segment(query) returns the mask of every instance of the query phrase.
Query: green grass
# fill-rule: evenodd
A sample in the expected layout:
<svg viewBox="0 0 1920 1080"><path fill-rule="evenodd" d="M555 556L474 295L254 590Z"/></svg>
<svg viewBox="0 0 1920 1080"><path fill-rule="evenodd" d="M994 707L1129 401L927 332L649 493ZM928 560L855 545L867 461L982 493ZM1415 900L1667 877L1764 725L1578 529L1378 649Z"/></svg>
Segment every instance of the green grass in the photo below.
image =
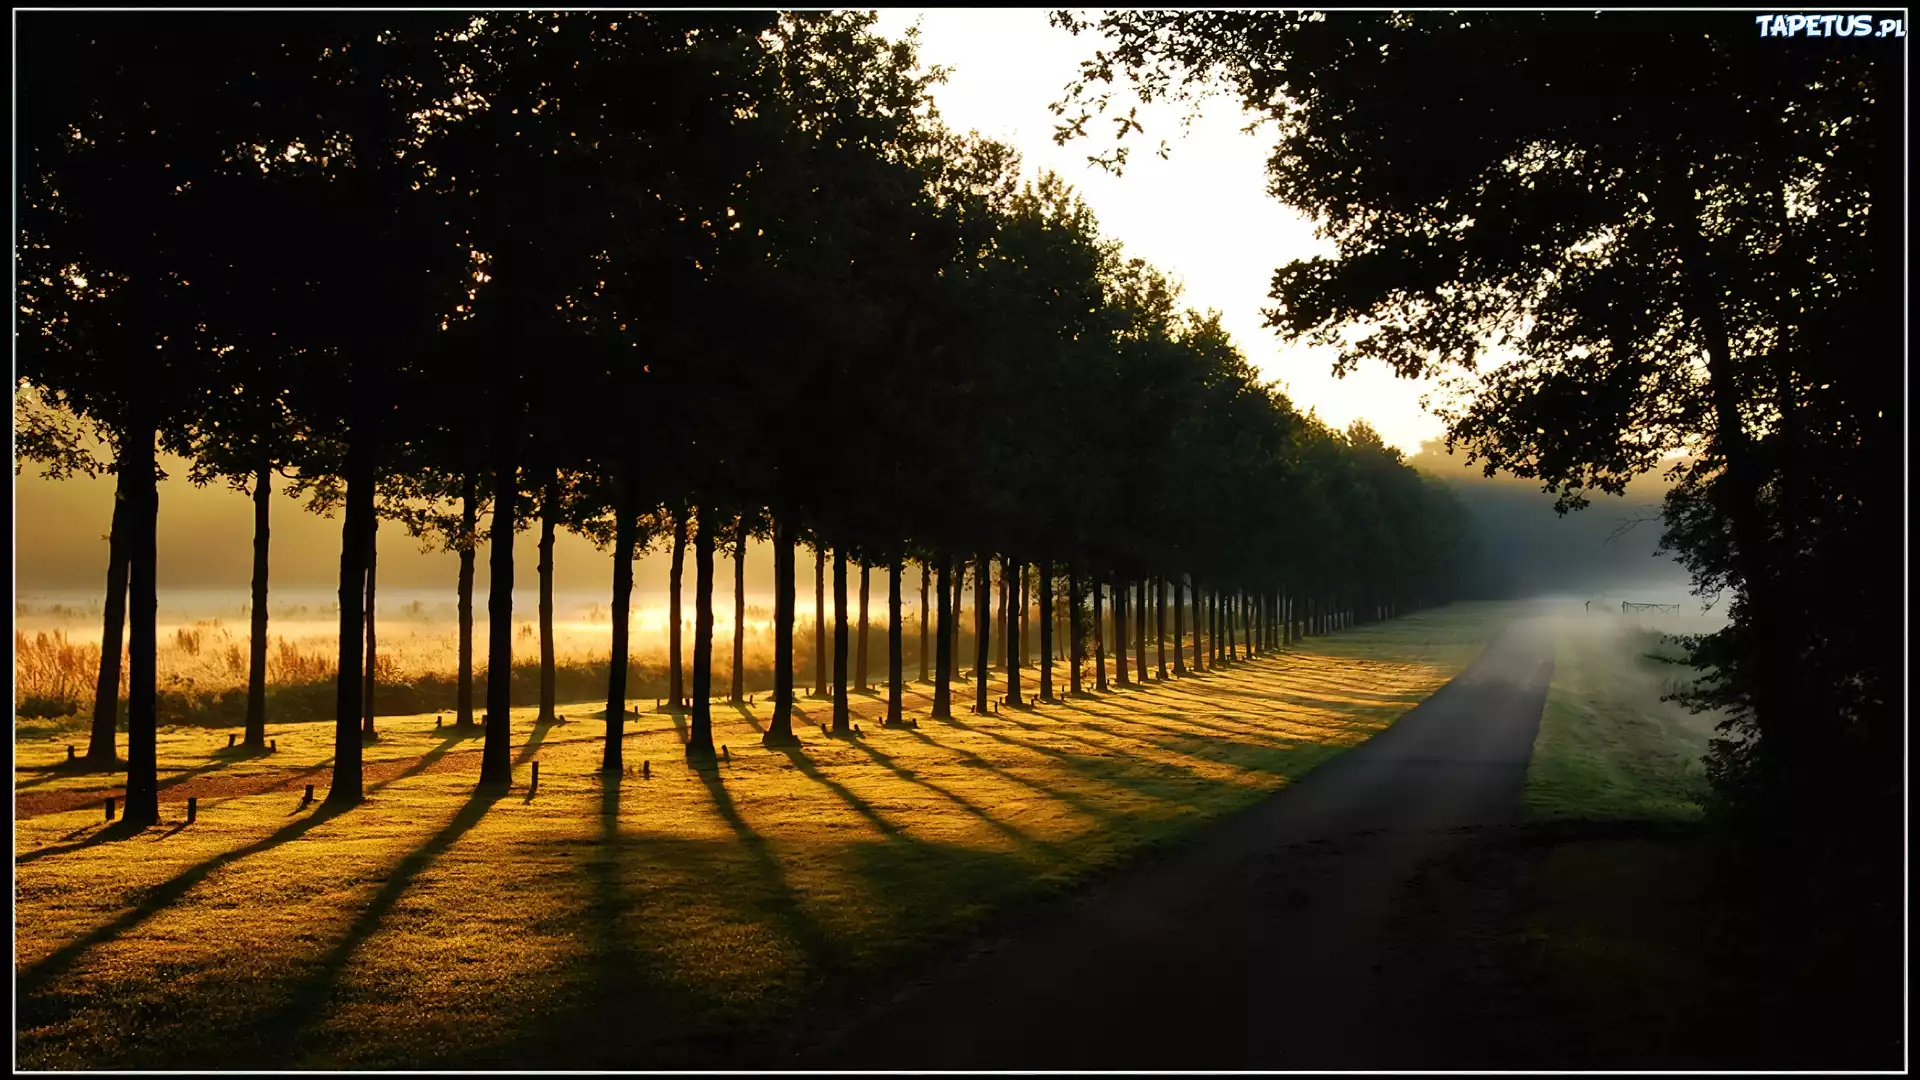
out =
<svg viewBox="0 0 1920 1080"><path fill-rule="evenodd" d="M1619 627L1612 618L1567 616L1555 621L1555 667L1521 802L1528 821L1617 821L1690 822L1700 820L1706 787L1700 760L1712 735L1712 718L1691 716L1681 707L1658 699L1683 669L1649 659L1649 654L1676 655L1657 632Z"/></svg>
<svg viewBox="0 0 1920 1080"><path fill-rule="evenodd" d="M1463 667L1509 614L1503 606L1476 604L1355 630L1208 675L943 723L927 718L922 686L907 698L919 729L879 729L880 698L855 696L863 737L834 740L803 724L803 748L776 753L758 746L768 709L715 706L715 740L731 749L717 769L687 767L680 718L644 710L624 742L627 763L651 762L651 778L599 776L603 726L573 705L574 722L534 729L529 711L515 711L515 785L503 798L475 799L479 740L435 726L432 714L381 718L381 738L367 747L369 800L341 814L300 805L307 782L324 798L333 738L328 724L275 725L276 755L229 753L222 733L185 725L161 732L162 825L132 833L102 823L99 799L119 792L117 778L67 771L63 736L16 733L17 1062L27 1068L677 1067L717 1063L775 1046L807 1008L874 986L947 944L1258 800L1390 724ZM185 797L199 798L199 821L184 823ZM526 786L534 760L543 766L537 793Z"/></svg>

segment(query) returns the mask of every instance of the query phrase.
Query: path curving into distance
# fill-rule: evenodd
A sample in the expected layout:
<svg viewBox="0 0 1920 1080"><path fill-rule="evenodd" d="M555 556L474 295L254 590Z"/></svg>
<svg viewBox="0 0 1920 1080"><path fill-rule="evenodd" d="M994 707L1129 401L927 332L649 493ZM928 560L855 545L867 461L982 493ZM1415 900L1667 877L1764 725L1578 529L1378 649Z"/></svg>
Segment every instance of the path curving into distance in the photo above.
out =
<svg viewBox="0 0 1920 1080"><path fill-rule="evenodd" d="M1430 962L1395 950L1389 926L1422 866L1459 849L1485 828L1512 825L1552 671L1553 643L1546 619L1516 620L1462 673L1383 732L1173 853L1112 878L1046 921L1023 929L831 1032L791 1065L808 1069L1349 1069L1419 1067L1426 1055L1422 1024L1398 1025L1380 1002L1403 997L1405 984L1445 987L1449 972L1404 970Z"/></svg>

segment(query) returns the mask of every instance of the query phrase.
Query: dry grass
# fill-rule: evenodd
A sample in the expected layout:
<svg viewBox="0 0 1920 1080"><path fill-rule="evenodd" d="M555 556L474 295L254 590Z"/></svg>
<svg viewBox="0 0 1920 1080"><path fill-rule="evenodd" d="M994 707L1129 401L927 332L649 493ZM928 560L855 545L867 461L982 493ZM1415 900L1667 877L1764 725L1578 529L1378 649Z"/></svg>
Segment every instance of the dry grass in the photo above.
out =
<svg viewBox="0 0 1920 1080"><path fill-rule="evenodd" d="M758 746L767 708L715 708L716 737L731 759L705 772L684 765L680 720L646 710L625 743L629 763L651 762L651 778L599 776L603 724L588 720L532 729L530 712L515 711L515 786L500 799L475 799L479 741L435 728L433 715L382 719L382 739L368 746L369 800L340 815L300 806L301 785L327 782L332 732L325 724L276 727L277 755L231 756L220 733L180 727L161 732L162 825L130 835L102 823L98 798L118 792L113 778L63 772L61 738L16 739L17 1063L22 1067L673 1067L766 1053L806 1002L874 981L937 944L1261 797L1384 727L1463 667L1503 619L1505 608L1465 605L1351 632L1215 674L950 722L927 720L922 686L907 701L919 729L879 729L880 697L856 697L863 737L837 740L801 725L804 748L778 753ZM183 823L186 796L199 797L199 821ZM527 789L530 761L542 764L538 792Z"/></svg>

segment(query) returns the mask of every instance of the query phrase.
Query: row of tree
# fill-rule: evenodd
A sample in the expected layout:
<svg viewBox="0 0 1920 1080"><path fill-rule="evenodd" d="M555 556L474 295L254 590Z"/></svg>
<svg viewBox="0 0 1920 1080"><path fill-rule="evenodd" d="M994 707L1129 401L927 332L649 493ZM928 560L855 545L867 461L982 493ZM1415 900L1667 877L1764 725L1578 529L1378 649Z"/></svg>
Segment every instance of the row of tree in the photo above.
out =
<svg viewBox="0 0 1920 1080"><path fill-rule="evenodd" d="M768 744L792 743L795 569L802 544L820 551L815 595L834 587L834 729L847 728L847 568L885 569L889 592L889 720L901 718L900 585L908 560L930 569L935 597L934 715L950 712L959 576L972 564L977 625L985 629L993 564L1013 583L1033 568L1043 655L1051 656L1051 605L1112 596L1115 617L1172 614L1177 664L1187 611L1269 648L1315 626L1446 600L1464 537L1459 508L1362 425L1335 432L1260 382L1213 316L1181 310L1175 285L1101 236L1090 213L1055 176L1024 183L1009 147L942 127L910 41L884 41L866 13L430 13L32 17L20 93L22 259L19 446L54 471L109 468L117 477L100 700L90 757L111 762L121 619L128 628L128 819L154 821L157 449L187 456L199 482L232 482L257 500L249 745L263 741L269 493L276 476L342 520L334 804L362 798L376 529L383 518L460 552L462 719L472 715L472 598L478 540L490 540L481 784L508 782L514 531L539 527L544 721L552 719L551 538L569 528L614 554L605 768L621 769L633 559L654 544L671 544L676 598L689 547L695 576L688 757L711 759L714 554L760 536L776 555L775 672ZM102 464L79 449L88 425L113 451ZM978 632L974 668L984 676L990 635ZM1038 695L1052 697L1051 664L1040 667ZM1085 623L1068 618L1077 661ZM1016 662L1006 697L1024 700Z"/></svg>
<svg viewBox="0 0 1920 1080"><path fill-rule="evenodd" d="M1496 468L1541 481L1565 512L1672 462L1663 545L1686 565L1704 596L1730 595L1728 629L1691 643L1704 683L1687 701L1729 713L1708 764L1725 808L1820 851L1861 838L1882 865L1897 848L1904 745L1903 558L1906 263L1906 71L1903 38L1806 37L1787 50L1712 13L1626 12L1337 13L1112 11L1092 20L1055 16L1075 32L1096 24L1108 42L1060 104L1062 141L1081 135L1123 81L1148 98L1195 98L1221 86L1279 126L1270 172L1275 196L1321 220L1338 253L1278 269L1269 321L1286 336L1340 347L1339 371L1373 359L1407 375L1452 374L1465 393L1449 418L1449 439ZM1496 346L1516 358L1493 368L1482 362ZM1125 146L1100 160L1123 165Z"/></svg>

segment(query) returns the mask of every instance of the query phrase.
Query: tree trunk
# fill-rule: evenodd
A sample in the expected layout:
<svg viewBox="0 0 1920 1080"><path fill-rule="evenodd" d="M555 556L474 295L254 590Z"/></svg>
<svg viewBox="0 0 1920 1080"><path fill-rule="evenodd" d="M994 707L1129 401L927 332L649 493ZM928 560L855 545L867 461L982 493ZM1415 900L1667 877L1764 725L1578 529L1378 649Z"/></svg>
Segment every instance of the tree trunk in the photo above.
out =
<svg viewBox="0 0 1920 1080"><path fill-rule="evenodd" d="M1022 667L1029 666L1031 661L1031 644L1032 640L1030 619L1032 603L1030 592L1032 571L1030 565L1022 564L1019 577L1020 633L1021 645L1019 661Z"/></svg>
<svg viewBox="0 0 1920 1080"><path fill-rule="evenodd" d="M1159 680L1164 682L1168 677L1168 671L1166 649L1166 629L1167 583L1164 575L1157 575L1154 580L1154 618L1156 645L1157 675Z"/></svg>
<svg viewBox="0 0 1920 1080"><path fill-rule="evenodd" d="M473 590L478 529L478 503L477 482L472 473L464 476L462 504L462 532L458 542L459 558L458 593L458 680L456 704L456 726L463 728L473 726Z"/></svg>
<svg viewBox="0 0 1920 1080"><path fill-rule="evenodd" d="M608 690L605 716L606 726L602 771L618 774L623 768L624 721L627 707L630 650L630 613L634 571L633 562L638 530L624 471L615 477L615 534L612 597L612 627Z"/></svg>
<svg viewBox="0 0 1920 1080"><path fill-rule="evenodd" d="M850 733L850 719L848 673L849 628L847 614L847 567L844 549L836 547L833 552L834 623L832 732L837 735Z"/></svg>
<svg viewBox="0 0 1920 1080"><path fill-rule="evenodd" d="M1136 636L1135 637L1136 674L1139 682L1143 684L1149 680L1147 653L1147 613L1149 606L1147 599L1148 583L1145 577L1135 583L1135 600L1134 607Z"/></svg>
<svg viewBox="0 0 1920 1080"><path fill-rule="evenodd" d="M799 743L792 730L792 719L795 684L793 647L796 600L797 545L791 513L780 513L774 523L775 582L774 709L762 743L768 747L793 746Z"/></svg>
<svg viewBox="0 0 1920 1080"><path fill-rule="evenodd" d="M1053 702L1054 631L1054 584L1051 561L1044 560L1039 564L1037 588L1040 609L1038 621L1040 629L1039 701L1047 703Z"/></svg>
<svg viewBox="0 0 1920 1080"><path fill-rule="evenodd" d="M1131 682L1128 657L1127 612L1127 585L1120 579L1116 578L1111 586L1113 631L1115 662L1115 674L1117 685L1126 687Z"/></svg>
<svg viewBox="0 0 1920 1080"><path fill-rule="evenodd" d="M542 494L541 531L538 552L539 597L538 606L540 661L539 710L536 723L550 724L556 722L556 666L553 616L554 612L553 590L554 552L558 490L557 479L550 469Z"/></svg>
<svg viewBox="0 0 1920 1080"><path fill-rule="evenodd" d="M101 661L97 674L96 691L87 758L93 766L113 766L119 763L116 750L123 641L122 635L127 621L131 502L138 497L128 479L130 467L123 449L116 464L116 490L109 537L109 563L104 613Z"/></svg>
<svg viewBox="0 0 1920 1080"><path fill-rule="evenodd" d="M486 710L480 785L503 788L511 784L511 691L513 619L513 541L518 500L518 424L514 407L502 405L496 445L494 509L490 538L489 652L486 688Z"/></svg>
<svg viewBox="0 0 1920 1080"><path fill-rule="evenodd" d="M825 601L825 548L816 544L816 580L815 645L814 652L816 675L814 697L823 698L828 695L827 671L828 655L826 632L828 613Z"/></svg>
<svg viewBox="0 0 1920 1080"><path fill-rule="evenodd" d="M702 506L697 512L694 541L696 581L695 586L695 617L690 716L686 752L687 760L697 763L712 761L716 756L712 735L711 710L712 685L714 550L720 515L709 507Z"/></svg>
<svg viewBox="0 0 1920 1080"><path fill-rule="evenodd" d="M1174 650L1174 663L1173 672L1175 676L1183 676L1187 674L1185 659L1184 626L1187 601L1185 584L1182 576L1176 575L1172 583L1172 604L1174 620L1173 640Z"/></svg>
<svg viewBox="0 0 1920 1080"><path fill-rule="evenodd" d="M1022 636L1019 617L1011 617L1007 620L1006 679L1006 700L1009 705L1018 706L1022 704L1020 684L1020 669ZM1011 557L1002 557L1002 578L1007 594L1017 597L1020 585L1013 579L1014 563Z"/></svg>
<svg viewBox="0 0 1920 1080"><path fill-rule="evenodd" d="M859 564L858 628L855 655L855 670L856 684L862 694L870 690L868 659L870 576L870 568L864 559Z"/></svg>
<svg viewBox="0 0 1920 1080"><path fill-rule="evenodd" d="M975 654L975 712L982 714L989 713L988 669L990 662L990 643L991 629L988 621L992 611L990 590L991 569L989 557L983 554L975 557L975 623L976 631Z"/></svg>
<svg viewBox="0 0 1920 1080"><path fill-rule="evenodd" d="M932 716L937 719L951 719L951 677L953 662L953 635L950 627L954 619L949 581L952 574L950 556L943 551L938 557L937 578L935 586L937 606L935 685L932 706Z"/></svg>
<svg viewBox="0 0 1920 1080"><path fill-rule="evenodd" d="M668 607L669 664L668 681L670 711L682 711L687 696L684 678L682 631L682 586L685 554L688 538L687 511L682 510L674 513L675 523L671 556Z"/></svg>
<svg viewBox="0 0 1920 1080"><path fill-rule="evenodd" d="M964 623L964 586L967 575L967 565L964 559L955 559L952 587L953 591L952 607L954 615L952 627L953 639L954 665L951 673L956 680L960 677L958 666L961 649L962 630Z"/></svg>
<svg viewBox="0 0 1920 1080"><path fill-rule="evenodd" d="M888 599L888 696L886 723L890 726L898 725L902 721L903 673L903 619L901 581L904 570L902 558L895 556L889 568Z"/></svg>
<svg viewBox="0 0 1920 1080"><path fill-rule="evenodd" d="M334 763L330 788L325 804L334 808L356 804L363 799L362 738L360 728L365 563L367 552L366 537L373 519L372 434L364 429L352 431L345 464L346 489L342 531L339 589L340 628L339 664L336 682L336 721Z"/></svg>
<svg viewBox="0 0 1920 1080"><path fill-rule="evenodd" d="M1096 691L1103 692L1108 690L1106 666L1106 638L1103 608L1103 584L1097 576L1092 583L1092 601L1093 615L1092 626L1094 638L1093 643L1095 659Z"/></svg>
<svg viewBox="0 0 1920 1080"><path fill-rule="evenodd" d="M1080 695L1083 691L1082 661L1085 654L1085 645L1080 616L1080 593L1077 566L1069 570L1069 597L1066 613L1069 635L1069 655L1072 695Z"/></svg>
<svg viewBox="0 0 1920 1080"><path fill-rule="evenodd" d="M370 739L376 735L374 720L377 648L376 643L376 585L378 520L376 516L371 523L367 544L364 617L366 629L364 671L362 689L362 735Z"/></svg>
<svg viewBox="0 0 1920 1080"><path fill-rule="evenodd" d="M920 601L918 610L919 630L919 682L927 682L929 671L929 629L931 621L928 605L929 597L929 571L926 562L923 558L920 562Z"/></svg>
<svg viewBox="0 0 1920 1080"><path fill-rule="evenodd" d="M1774 583L1766 551L1766 532L1760 509L1761 472L1740 415L1741 399L1731 340L1700 225L1698 203L1690 181L1685 175L1666 177L1659 190L1669 227L1673 229L1687 287L1685 304L1690 320L1698 326L1707 360L1709 392L1714 419L1713 447L1725 461L1725 482L1719 502L1732 533L1734 562L1743 581L1741 591L1750 608L1762 662L1754 665L1753 710L1764 741L1774 743L1764 751L1778 760L1794 760L1788 741L1795 739L1792 703L1785 700L1783 679L1796 664L1775 604Z"/></svg>
<svg viewBox="0 0 1920 1080"><path fill-rule="evenodd" d="M736 547L734 560L734 605L733 610L734 628L729 702L736 706L744 704L744 648L745 626L744 563L748 536L746 515L739 518L735 540Z"/></svg>
<svg viewBox="0 0 1920 1080"><path fill-rule="evenodd" d="M129 626L128 643L128 741L125 821L132 825L148 826L158 822L157 743L157 532L156 427L152 421L142 420L132 424L121 467L130 473L128 537Z"/></svg>
<svg viewBox="0 0 1920 1080"><path fill-rule="evenodd" d="M254 479L254 532L250 622L248 699L242 744L250 750L264 750L266 714L265 697L268 619L271 467L263 464L256 472ZM117 626L113 645L116 661L119 653Z"/></svg>

